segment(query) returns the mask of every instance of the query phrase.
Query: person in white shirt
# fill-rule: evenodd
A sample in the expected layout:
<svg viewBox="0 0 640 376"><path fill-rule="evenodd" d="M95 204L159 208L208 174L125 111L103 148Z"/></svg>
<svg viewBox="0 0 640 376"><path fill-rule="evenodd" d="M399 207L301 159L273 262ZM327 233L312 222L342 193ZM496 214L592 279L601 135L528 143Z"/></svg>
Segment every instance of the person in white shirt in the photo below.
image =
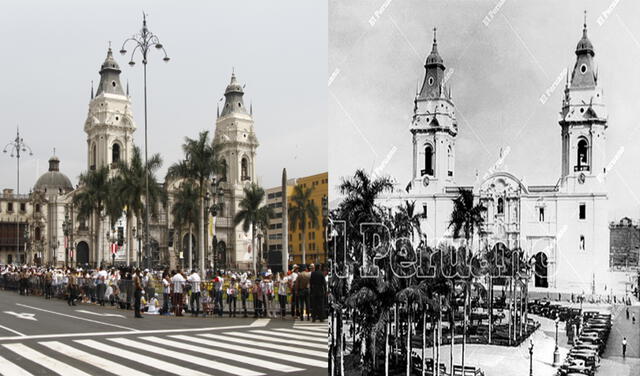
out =
<svg viewBox="0 0 640 376"><path fill-rule="evenodd" d="M183 288L185 281L184 277L178 269L178 272L174 272L174 274L171 279L173 286L173 306L175 309L175 316L182 316L183 302Z"/></svg>
<svg viewBox="0 0 640 376"><path fill-rule="evenodd" d="M105 305L106 285L106 281L108 277L107 271L100 267L98 272L96 276L97 290L97 296L99 305L103 306Z"/></svg>
<svg viewBox="0 0 640 376"><path fill-rule="evenodd" d="M223 293L224 279L221 271L218 271L216 276L214 280L215 305L218 310L219 317L223 317Z"/></svg>
<svg viewBox="0 0 640 376"><path fill-rule="evenodd" d="M291 311L294 318L299 316L299 309L298 304L299 298L298 300L299 294L296 285L296 281L298 277L299 273L299 266L295 263L292 267L292 271L289 277L289 281L292 298L291 307Z"/></svg>
<svg viewBox="0 0 640 376"><path fill-rule="evenodd" d="M261 288L263 296L264 312L263 310L264 315L275 318L275 315L273 311L274 286L271 278L272 274L270 269L265 274L263 281L261 283Z"/></svg>
<svg viewBox="0 0 640 376"><path fill-rule="evenodd" d="M155 294L149 301L147 304L147 308L146 313L150 315L158 315L159 313L159 308L160 306L158 298L158 294Z"/></svg>
<svg viewBox="0 0 640 376"><path fill-rule="evenodd" d="M280 310L281 318L285 320L286 314L286 309L288 289L289 280L289 276L283 277L282 273L278 273L277 277L278 297L280 306Z"/></svg>
<svg viewBox="0 0 640 376"><path fill-rule="evenodd" d="M164 272L162 277L163 293L163 302L162 315L168 315L170 314L169 309L169 302L171 294L171 280L168 272Z"/></svg>
<svg viewBox="0 0 640 376"><path fill-rule="evenodd" d="M191 310L192 316L198 316L200 309L200 302L201 288L200 284L201 280L199 275L194 269L191 274L187 279L191 287L190 301L189 305Z"/></svg>
<svg viewBox="0 0 640 376"><path fill-rule="evenodd" d="M244 312L242 317L248 317L247 312L247 302L252 286L251 280L248 276L246 272L241 275L240 280L240 290L241 296L242 308Z"/></svg>

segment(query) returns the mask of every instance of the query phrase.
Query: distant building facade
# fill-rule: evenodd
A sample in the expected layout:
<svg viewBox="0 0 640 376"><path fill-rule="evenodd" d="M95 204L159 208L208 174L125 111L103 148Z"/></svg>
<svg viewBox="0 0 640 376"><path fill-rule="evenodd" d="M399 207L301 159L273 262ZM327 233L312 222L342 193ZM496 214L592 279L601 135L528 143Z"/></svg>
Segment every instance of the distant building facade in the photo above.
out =
<svg viewBox="0 0 640 376"><path fill-rule="evenodd" d="M640 225L629 218L625 217L618 222L611 222L609 226L610 236L610 260L609 264L610 268L617 270L630 270L639 269L640 265Z"/></svg>

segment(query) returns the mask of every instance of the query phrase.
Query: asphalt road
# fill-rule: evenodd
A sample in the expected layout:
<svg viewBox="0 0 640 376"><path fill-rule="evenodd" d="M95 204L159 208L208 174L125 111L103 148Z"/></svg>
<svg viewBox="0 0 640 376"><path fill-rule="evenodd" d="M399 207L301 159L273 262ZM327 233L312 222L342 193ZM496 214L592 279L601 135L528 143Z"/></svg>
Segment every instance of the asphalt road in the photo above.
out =
<svg viewBox="0 0 640 376"><path fill-rule="evenodd" d="M12 291L0 291L0 374L5 375L170 375L176 374L203 375L327 375L327 324L276 319L230 318L203 318L160 316L146 316L142 319L133 319L133 312L87 304L68 307L65 301L32 296L21 296Z"/></svg>
<svg viewBox="0 0 640 376"><path fill-rule="evenodd" d="M630 375L640 375L640 306L629 306L630 318L626 319L626 306L618 305L613 308L613 321L611 330L605 351L602 356L603 364L601 367L601 374ZM626 358L622 358L622 341L625 336L627 340ZM634 326L631 318L635 312L636 322ZM609 360L611 364L604 362Z"/></svg>

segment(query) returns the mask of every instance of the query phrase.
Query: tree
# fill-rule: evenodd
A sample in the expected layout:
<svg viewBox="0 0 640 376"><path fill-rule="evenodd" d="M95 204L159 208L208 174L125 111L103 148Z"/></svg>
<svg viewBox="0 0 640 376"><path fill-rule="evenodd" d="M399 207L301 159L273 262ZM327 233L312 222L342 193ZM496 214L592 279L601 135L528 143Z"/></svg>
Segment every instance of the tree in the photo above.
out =
<svg viewBox="0 0 640 376"><path fill-rule="evenodd" d="M472 251L470 242L476 229L480 229L484 221L482 214L486 209L481 203L475 206L473 192L469 189L459 188L459 196L454 201L454 206L448 227L452 228L453 238L458 240L463 234L465 241L465 251L462 256L465 263L471 260ZM462 363L463 369L465 364L465 356L467 323L468 319L467 314L468 307L470 303L470 288L472 281L471 264L466 264L467 268L466 272L463 276L465 289L464 298L463 331L462 354Z"/></svg>
<svg viewBox="0 0 640 376"><path fill-rule="evenodd" d="M131 229L134 215L137 218L143 218L146 209L143 199L146 192L145 175L148 172L149 192L149 202L156 203L160 201L165 201L166 197L165 192L157 182L155 175L157 171L162 165L162 160L159 154L154 154L151 158L147 160L147 169L144 165L140 150L136 145L132 150L132 155L129 163L123 160L117 161L116 166L118 174L113 180L112 188L113 196L119 200L120 213L124 207L127 221L127 240L128 248L132 251L133 238ZM157 205L151 205L150 210L150 214L155 217L157 216ZM131 253L127 254L127 266L130 263Z"/></svg>
<svg viewBox="0 0 640 376"><path fill-rule="evenodd" d="M205 264L205 256L204 252L205 246L205 231L204 227L205 217L205 197L210 179L215 175L224 172L224 164L218 157L218 149L209 139L209 135L208 131L202 131L197 139L191 139L185 136L185 143L181 146L185 155L185 159L169 167L167 174L167 180L182 179L191 181L197 189L199 202L199 239L198 243L199 251L199 270L204 276Z"/></svg>
<svg viewBox="0 0 640 376"><path fill-rule="evenodd" d="M235 225L243 223L243 231L247 232L251 231L252 241L252 258L254 275L257 275L256 262L256 248L255 241L257 228L269 220L273 215L273 210L270 206L262 206L265 195L265 190L255 183L251 183L249 186L244 188L244 196L239 205L240 210L236 214L234 221Z"/></svg>
<svg viewBox="0 0 640 376"><path fill-rule="evenodd" d="M197 224L199 219L198 212L198 191L188 182L183 182L180 186L178 190L174 195L174 201L171 209L173 220L174 228L179 229L180 248L182 249L182 230L185 226L188 228L189 246L189 268L192 268L193 253L192 250L192 225Z"/></svg>
<svg viewBox="0 0 640 376"><path fill-rule="evenodd" d="M100 244L99 239L101 232L101 222L103 218L103 212L105 208L105 203L110 199L109 190L109 169L106 165L102 167L82 173L79 178L80 190L73 198L73 203L78 209L78 218L82 221L89 220L93 220L94 224L94 247L96 258L95 263L100 256L99 253Z"/></svg>
<svg viewBox="0 0 640 376"><path fill-rule="evenodd" d="M393 217L393 235L397 238L410 238L413 242L415 234L421 235L420 219L420 215L415 212L415 201L410 202L406 200L403 204L398 206L396 212Z"/></svg>
<svg viewBox="0 0 640 376"><path fill-rule="evenodd" d="M311 199L314 188L312 187L305 187L298 183L294 188L291 198L291 205L288 209L291 224L293 228L298 227L302 233L302 264L306 264L306 235L307 223L310 222L311 226L315 228L318 224L318 208Z"/></svg>

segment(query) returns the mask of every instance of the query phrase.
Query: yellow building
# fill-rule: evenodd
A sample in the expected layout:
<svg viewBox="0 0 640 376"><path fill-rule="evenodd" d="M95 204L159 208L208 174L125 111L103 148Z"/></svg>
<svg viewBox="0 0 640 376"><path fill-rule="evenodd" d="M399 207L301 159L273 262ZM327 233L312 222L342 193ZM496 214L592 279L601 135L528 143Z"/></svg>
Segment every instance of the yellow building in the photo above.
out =
<svg viewBox="0 0 640 376"><path fill-rule="evenodd" d="M325 225L325 218L327 214L328 192L328 172L318 174L296 179L296 183L308 188L313 188L311 199L313 203L317 208L318 217L316 226L312 226L309 220L306 227L306 263L320 263L324 264L326 260ZM291 221L289 221L289 256L290 264L302 264L302 232L298 226L292 227ZM288 192L288 198L289 206L291 206L291 196L293 189Z"/></svg>

